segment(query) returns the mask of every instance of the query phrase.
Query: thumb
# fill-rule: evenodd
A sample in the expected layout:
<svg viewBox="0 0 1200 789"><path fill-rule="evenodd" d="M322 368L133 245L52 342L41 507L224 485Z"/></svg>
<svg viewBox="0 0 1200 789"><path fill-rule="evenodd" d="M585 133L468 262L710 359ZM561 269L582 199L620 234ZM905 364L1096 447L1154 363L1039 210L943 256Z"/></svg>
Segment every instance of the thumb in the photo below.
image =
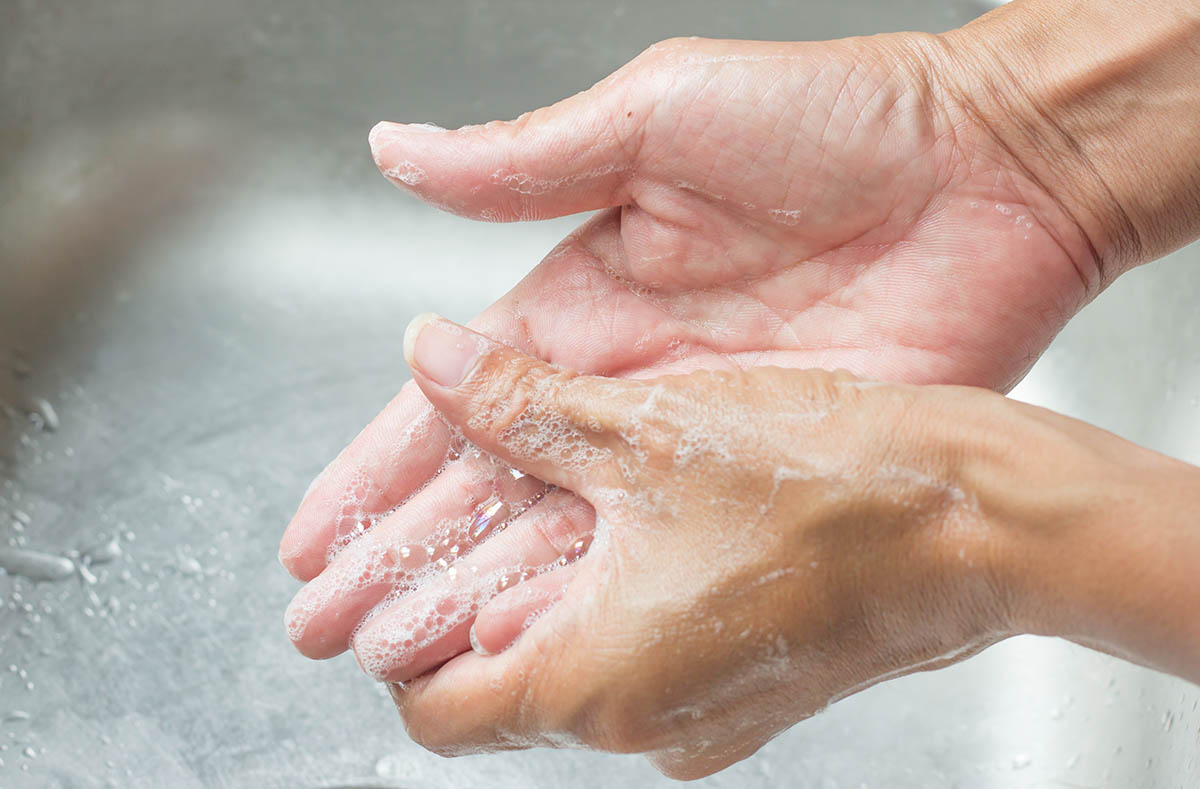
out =
<svg viewBox="0 0 1200 789"><path fill-rule="evenodd" d="M621 442L616 429L620 395L639 385L635 383L581 375L547 364L428 312L415 318L406 330L404 344L406 358L418 386L437 410L473 443L514 466L545 481L583 494L599 472L609 468Z"/></svg>
<svg viewBox="0 0 1200 789"><path fill-rule="evenodd" d="M608 85L598 86L549 107L539 109L516 120L448 130L421 124L377 123L368 137L376 164L386 177L433 205L464 216L493 221L543 219L618 205L628 201L626 186L634 168L636 144L644 114L624 99L625 90Z"/></svg>

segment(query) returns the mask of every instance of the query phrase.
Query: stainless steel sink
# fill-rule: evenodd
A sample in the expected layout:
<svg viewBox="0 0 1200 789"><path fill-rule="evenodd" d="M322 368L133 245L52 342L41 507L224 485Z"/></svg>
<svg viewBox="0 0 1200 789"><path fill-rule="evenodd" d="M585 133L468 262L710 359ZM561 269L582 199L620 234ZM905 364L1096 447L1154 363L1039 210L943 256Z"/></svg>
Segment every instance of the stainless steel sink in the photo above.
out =
<svg viewBox="0 0 1200 789"><path fill-rule="evenodd" d="M587 86L659 38L681 34L757 38L818 38L891 29L952 27L987 8L979 3L905 0L672 0L583 4L548 0L341 3L9 0L0 13L0 402L0 544L92 557L84 572L42 583L0 574L0 786L641 787L668 784L639 758L547 751L443 761L409 743L387 697L346 658L313 664L293 652L280 616L296 584L275 564L277 537L309 480L404 382L400 332L411 315L430 308L464 320L503 292L579 220L512 226L477 225L437 213L399 194L374 172L364 141L371 123L382 118L435 121L447 126L516 114ZM891 682L843 702L703 785L740 787L1192 787L1200 785L1200 689L1059 641L1024 638L1006 642L953 669ZM1123 278L1072 323L1014 396L1047 404L1194 463L1200 460L1200 247Z"/></svg>

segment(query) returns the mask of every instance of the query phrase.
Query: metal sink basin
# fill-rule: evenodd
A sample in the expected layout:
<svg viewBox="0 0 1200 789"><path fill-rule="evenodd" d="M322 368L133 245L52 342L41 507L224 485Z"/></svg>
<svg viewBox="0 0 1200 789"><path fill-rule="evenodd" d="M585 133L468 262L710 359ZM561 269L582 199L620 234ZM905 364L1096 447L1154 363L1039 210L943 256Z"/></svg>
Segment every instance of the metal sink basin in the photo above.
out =
<svg viewBox="0 0 1200 789"><path fill-rule="evenodd" d="M576 3L547 0L341 3L11 0L0 12L0 544L91 557L89 569L39 583L0 573L0 787L464 787L645 787L669 784L639 758L547 751L443 761L408 742L385 692L362 676L350 657L319 664L300 658L286 639L280 616L296 585L275 563L278 536L310 479L405 381L400 332L412 314L431 309L464 320L501 294L580 220L488 227L441 215L396 192L374 171L364 140L376 119L429 120L448 126L515 115L589 85L656 40L673 35L820 38L892 29L954 27L987 8L964 0L753 0ZM1192 787L1200 785L1200 689L1055 640L1020 638L1004 643L955 668L888 683L841 703L776 740L756 757L701 783L713 787ZM1014 395L1048 405L1195 463L1200 455L1200 247L1123 278L1071 324Z"/></svg>

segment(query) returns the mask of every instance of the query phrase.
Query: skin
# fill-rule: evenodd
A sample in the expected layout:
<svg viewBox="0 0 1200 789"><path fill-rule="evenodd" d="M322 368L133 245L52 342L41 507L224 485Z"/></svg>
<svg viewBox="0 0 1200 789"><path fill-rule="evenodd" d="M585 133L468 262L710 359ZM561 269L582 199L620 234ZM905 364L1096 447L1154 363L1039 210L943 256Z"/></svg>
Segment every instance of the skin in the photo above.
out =
<svg viewBox="0 0 1200 789"><path fill-rule="evenodd" d="M568 745L646 754L656 767L675 778L703 777L751 754L783 729L880 680L952 664L1013 633L1059 634L1200 681L1200 630L1191 614L1200 600L1195 574L1200 541L1191 513L1200 501L1200 469L1137 447L1086 424L976 388L863 383L847 373L767 367L633 381L575 375L431 317L413 321L408 353L416 382L440 411L480 447L588 500L607 527L584 557L505 591L485 605L474 622L481 654L468 653L392 692L414 740L440 753L455 754L541 745ZM354 641L359 656L388 653L410 633L390 611L367 622ZM547 422L569 426L583 439L565 444L547 441ZM409 679L408 666L396 663L377 676L387 680ZM558 604L529 625L548 600ZM1128 535L1131 515L1141 528Z"/></svg>
<svg viewBox="0 0 1200 789"><path fill-rule="evenodd" d="M830 665L777 648L822 681L782 693L758 730L734 725L758 714L731 689L731 739L685 738L662 744L639 737L639 715L685 701L687 683L671 692L661 676L645 680L645 708L598 714L577 697L575 713L543 717L539 705L471 695L476 720L437 719L429 688L470 687L478 655L459 656L397 697L417 740L440 751L570 742L648 753L665 772L683 777L705 774L754 751L763 739L849 690L948 654L958 657L1014 632L1059 634L1194 678L1194 629L1180 626L1197 602L1177 592L1196 562L1177 489L1200 489L1187 471L1062 417L984 420L1005 410L988 394L921 395L897 386L875 401L850 378L826 379L803 368L844 368L857 377L923 384L951 382L1004 390L1018 379L1068 318L1123 270L1192 240L1200 229L1200 135L1196 135L1200 15L1189 2L1017 2L943 37L905 34L819 43L665 41L584 94L511 122L446 132L382 123L371 135L380 169L421 198L466 216L507 222L604 208L471 326L518 351L585 373L627 379L706 370L661 384L681 406L663 417L669 433L683 431L704 402L739 402L764 421L814 402L838 406L838 435L843 488L825 492L849 513L791 511L782 498L778 527L824 534L854 555L880 537L861 523L940 522L948 502L912 480L931 480L979 505L966 519L982 528L982 543L927 542L919 525L901 528L891 549L916 558L917 576L883 563L860 598L848 587L866 565L834 567L781 598L755 597L713 616L751 619L783 601L833 606L824 642ZM474 451L429 407L429 378L413 370L425 393L408 386L314 484L284 536L279 557L306 585L287 613L292 639L307 656L330 657L353 643L365 668L387 681L408 680L471 648L495 653L519 635L528 618L572 589L582 616L629 618L640 610L655 627L579 680L598 698L622 697L601 678L660 670L679 656L640 647L669 628L672 601L654 597L649 570L620 577L624 600L596 602L599 567L637 567L618 533L684 533L674 555L693 555L714 527L713 511L688 510L668 530L662 512L602 513L610 529L596 556L515 584L533 568L551 566L594 529L598 502L551 464L517 464L535 476L513 479L506 452L449 410L447 417L488 451ZM498 500L512 517L484 541L459 540L480 581L470 604L421 648L397 651L370 639L453 596L448 579L423 565L398 569L390 551L475 517ZM716 570L672 599L709 602L725 579L773 573L763 557L724 552ZM751 675L764 656L708 634L715 652L697 658L696 678ZM770 469L786 466L785 446L769 445L754 476L723 483L753 508ZM628 464L610 485L682 502L687 492ZM546 643L527 634L493 663L508 666L522 652L527 676ZM1063 472L1063 500L1029 501L1017 494ZM617 413L588 414L615 447L628 438ZM761 629L808 643L817 636L801 622ZM877 455L863 435L888 435L899 457ZM707 753L679 752L681 742L716 742ZM1125 560L1097 554L1096 544L1120 545ZM894 467L918 472L882 485ZM1137 142L1156 140L1153 157Z"/></svg>
<svg viewBox="0 0 1200 789"><path fill-rule="evenodd" d="M834 42L793 44L686 40L660 44L588 92L510 123L443 132L385 124L372 131L372 148L382 169L417 196L467 216L510 221L610 207L584 225L471 326L537 357L595 375L638 377L699 369L739 370L760 366L843 368L863 377L919 383L952 382L1004 389L1016 383L1066 321L1102 287L1101 261L1079 225L962 103L928 37L905 34ZM384 579L349 600L325 574L333 544L360 530L380 530L380 540L414 542L454 508L391 511L425 485L446 459L449 433L439 424L425 425L429 406L414 387L402 391L313 485L283 537L279 558L291 574L316 586L303 591L288 618L296 647L319 659L344 651L361 616L394 586ZM530 515L508 529L525 534L500 561L533 563L558 553L560 537L540 538ZM551 519L562 540L591 531L591 516L579 506ZM451 500L469 473L453 464L421 493ZM451 634L424 662L426 666L468 647L465 631ZM311 624L301 627L296 610L320 606ZM342 557L342 571L362 559Z"/></svg>

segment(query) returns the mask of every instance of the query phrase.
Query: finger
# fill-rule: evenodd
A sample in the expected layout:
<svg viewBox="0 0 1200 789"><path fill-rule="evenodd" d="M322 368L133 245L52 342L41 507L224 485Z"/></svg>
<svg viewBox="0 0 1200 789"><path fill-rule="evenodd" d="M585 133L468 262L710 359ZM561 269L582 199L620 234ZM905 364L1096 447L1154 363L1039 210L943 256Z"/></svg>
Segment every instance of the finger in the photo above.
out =
<svg viewBox="0 0 1200 789"><path fill-rule="evenodd" d="M393 400L313 482L283 535L279 551L280 562L296 578L307 581L319 574L337 552L384 514L407 498L431 477L447 461L451 437L447 425L437 416L420 390L409 382Z"/></svg>
<svg viewBox="0 0 1200 789"><path fill-rule="evenodd" d="M591 222L553 251L520 285L469 324L480 332L545 359L570 359L573 365L589 373L606 374L659 359L686 329L646 304L603 273L603 263L620 252L620 234L615 212ZM295 577L306 581L316 576L343 546L413 494L439 469L451 447L445 426L415 385L409 382L401 392L312 484L282 540L279 560ZM612 301L615 312L595 306Z"/></svg>
<svg viewBox="0 0 1200 789"><path fill-rule="evenodd" d="M430 313L414 319L405 333L405 355L418 385L441 414L480 448L543 480L585 494L590 480L600 482L613 468L614 452L620 452L619 437L612 428L621 420L622 402L628 407L630 393L644 389L640 382L582 376L549 365Z"/></svg>
<svg viewBox="0 0 1200 789"><path fill-rule="evenodd" d="M326 570L296 594L285 616L289 635L298 650L311 658L328 658L346 650L352 633L366 615L389 594L400 594L435 576L531 505L545 488L539 480L522 475L516 479L495 460L476 451L455 462L400 509L383 519L377 526L342 552Z"/></svg>
<svg viewBox="0 0 1200 789"><path fill-rule="evenodd" d="M568 634L562 604L538 622L514 648L494 657L484 657L469 651L457 656L431 674L426 674L405 685L388 686L411 738L427 749L446 756L544 746L559 747L577 743L558 723L566 717L552 709L559 700L570 702L556 687L578 687L578 679L564 680L563 674L573 674L578 664L568 652L584 640L582 635Z"/></svg>
<svg viewBox="0 0 1200 789"><path fill-rule="evenodd" d="M379 123L368 136L374 159L384 176L430 203L454 213L495 222L547 218L618 205L628 200L626 186L634 171L640 131L647 115L643 105L623 85L636 83L610 81L553 105L533 111L514 121L445 130L423 124Z"/></svg>
<svg viewBox="0 0 1200 789"><path fill-rule="evenodd" d="M426 749L446 757L529 748L548 744L535 727L526 721L521 701L528 693L528 677L495 659L484 658L469 651L452 658L436 671L403 683L388 683L388 689L411 739ZM515 650L499 658L515 656Z"/></svg>
<svg viewBox="0 0 1200 789"><path fill-rule="evenodd" d="M366 622L354 636L354 650L361 666L370 675L382 681L406 681L471 648L468 632L478 610L496 595L552 566L560 559L582 552L577 544L594 530L594 512L586 502L563 490L555 490L515 520L501 533L491 538L429 584L401 598Z"/></svg>
<svg viewBox="0 0 1200 789"><path fill-rule="evenodd" d="M306 581L317 576L342 549L386 514L413 495L462 449L445 423L413 382L409 382L334 461L314 480L282 538L279 553L280 562L296 578ZM521 335L522 329L501 301L471 322L490 334L509 342Z"/></svg>
<svg viewBox="0 0 1200 789"><path fill-rule="evenodd" d="M504 591L482 606L470 628L469 637L472 650L478 654L488 656L499 654L514 644L523 632L561 598L566 587L578 572L578 567L568 555L560 558L563 564ZM579 548L580 555L587 549L582 543Z"/></svg>

